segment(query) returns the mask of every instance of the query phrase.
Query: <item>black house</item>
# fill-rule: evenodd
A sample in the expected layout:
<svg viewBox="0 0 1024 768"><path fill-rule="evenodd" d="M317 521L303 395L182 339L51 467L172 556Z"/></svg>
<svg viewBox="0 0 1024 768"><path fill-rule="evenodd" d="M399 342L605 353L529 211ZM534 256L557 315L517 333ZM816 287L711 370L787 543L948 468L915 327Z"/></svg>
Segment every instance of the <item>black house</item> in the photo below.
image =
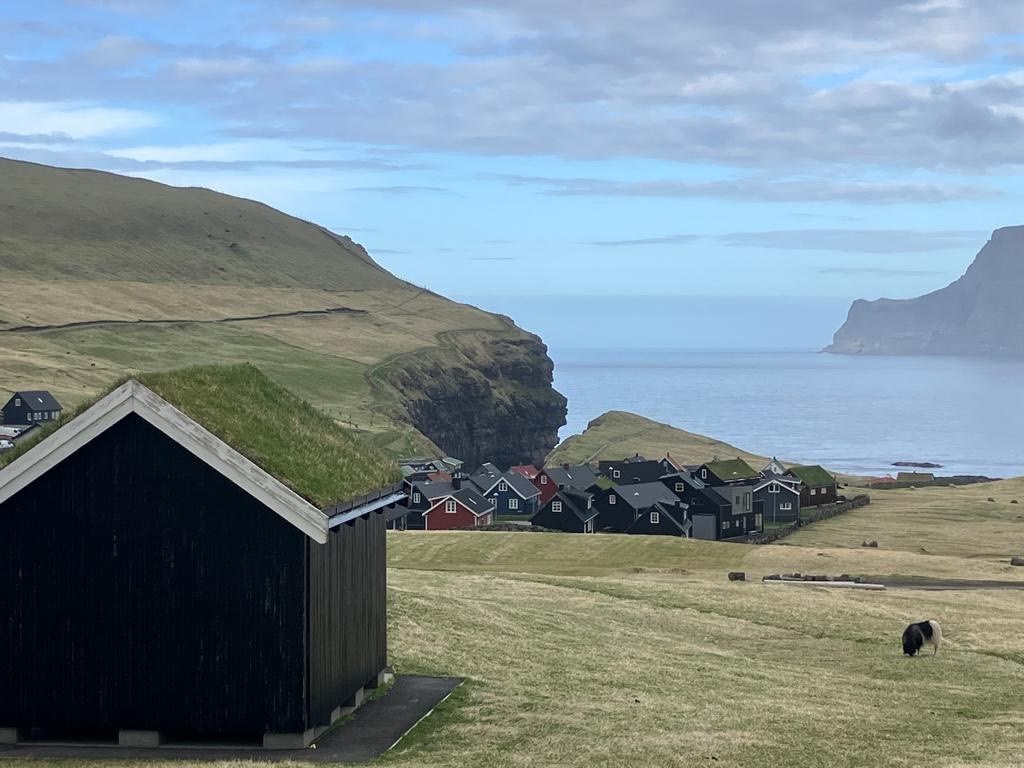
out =
<svg viewBox="0 0 1024 768"><path fill-rule="evenodd" d="M558 491L538 512L530 521L533 525L564 532L583 533L593 533L595 520L599 511L593 507L593 499L590 493L571 488L565 488Z"/></svg>
<svg viewBox="0 0 1024 768"><path fill-rule="evenodd" d="M595 505L600 512L597 523L597 528L604 531L626 533L639 516L648 512L659 502L674 507L680 499L661 482L654 482L609 487L596 495Z"/></svg>
<svg viewBox="0 0 1024 768"><path fill-rule="evenodd" d="M647 460L636 457L622 461L599 461L599 470L607 478L619 485L635 484L657 482L666 472L665 463L661 460Z"/></svg>
<svg viewBox="0 0 1024 768"><path fill-rule="evenodd" d="M358 704L365 686L376 686L387 663L385 520L377 505L320 509L141 383L132 379L0 470L0 692L0 736L13 742L33 728L59 735L85 732L139 745L154 745L172 737L253 737L268 747L306 746L350 704Z"/></svg>
<svg viewBox="0 0 1024 768"><path fill-rule="evenodd" d="M688 511L685 504L681 501L673 505L658 502L654 506L638 516L625 533L631 534L652 535L669 535L689 538L692 530L692 523L688 516Z"/></svg>
<svg viewBox="0 0 1024 768"><path fill-rule="evenodd" d="M1 410L3 423L17 425L30 425L55 420L61 415L62 407L49 391L20 391L14 393Z"/></svg>

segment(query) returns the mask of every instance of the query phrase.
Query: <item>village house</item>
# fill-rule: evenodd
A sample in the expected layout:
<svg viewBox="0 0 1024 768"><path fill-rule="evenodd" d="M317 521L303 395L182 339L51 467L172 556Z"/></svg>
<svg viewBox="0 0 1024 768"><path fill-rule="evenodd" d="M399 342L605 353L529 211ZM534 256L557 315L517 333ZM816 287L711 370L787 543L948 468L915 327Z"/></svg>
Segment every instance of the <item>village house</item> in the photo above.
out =
<svg viewBox="0 0 1024 768"><path fill-rule="evenodd" d="M739 458L731 460L721 460L717 458L710 462L700 465L696 473L699 479L707 485L713 487L736 483L751 483L759 478L758 472L751 467L747 462Z"/></svg>
<svg viewBox="0 0 1024 768"><path fill-rule="evenodd" d="M531 520L531 524L551 530L574 533L594 533L598 511L593 504L593 494L569 487L556 492Z"/></svg>
<svg viewBox="0 0 1024 768"><path fill-rule="evenodd" d="M471 480L479 492L494 503L496 516L504 516L535 515L539 508L540 492L532 482L522 475L511 471L497 476L489 473L474 476Z"/></svg>
<svg viewBox="0 0 1024 768"><path fill-rule="evenodd" d="M626 530L626 534L651 535L669 535L689 538L692 532L692 522L688 516L688 508L683 502L679 501L674 505L657 502L651 508L637 516L632 525Z"/></svg>
<svg viewBox="0 0 1024 768"><path fill-rule="evenodd" d="M453 479L453 490L441 497L431 501L431 506L423 512L424 530L432 531L474 527L489 525L494 522L493 518L495 507L494 503L480 494L471 484L462 484L458 479ZM454 487L454 483L458 483L458 487Z"/></svg>
<svg viewBox="0 0 1024 768"><path fill-rule="evenodd" d="M361 701L365 687L380 684L387 661L386 568L383 507L395 500L394 492L368 504L321 505L323 493L371 491L371 478L395 478L393 463L361 445L361 465L352 466L348 447L353 437L247 365L174 379L172 373L123 384L0 470L0 574L4 619L16 617L17 631L0 631L0 738L12 743L33 732L90 738L90 734L114 734L121 743L152 747L177 734L197 738L250 737L268 747L303 748L340 717L341 707ZM334 472L310 482L308 473L291 473L266 433L301 444L313 437ZM272 419L246 399L254 391L260 403L275 402ZM170 379L173 404L149 388ZM304 425L293 434L279 432L281 423Z"/></svg>
<svg viewBox="0 0 1024 768"><path fill-rule="evenodd" d="M509 471L521 475L532 482L536 478L540 471L538 468L531 464L521 465L512 466Z"/></svg>
<svg viewBox="0 0 1024 768"><path fill-rule="evenodd" d="M20 391L14 393L0 411L4 425L33 425L56 420L62 412L62 407L49 391Z"/></svg>
<svg viewBox="0 0 1024 768"><path fill-rule="evenodd" d="M800 482L800 499L802 508L819 506L836 502L837 498L837 482L829 472L819 465L791 466L785 475Z"/></svg>
<svg viewBox="0 0 1024 768"><path fill-rule="evenodd" d="M793 479L782 475L768 475L753 486L753 496L755 503L761 504L765 522L774 523L786 523L793 522L799 519L801 510L799 483Z"/></svg>
<svg viewBox="0 0 1024 768"><path fill-rule="evenodd" d="M573 465L566 463L559 466L547 467L541 470L535 478L533 482L541 494L538 504L542 507L562 488L573 488L583 491L588 491L595 486L599 476L592 466L587 464Z"/></svg>
<svg viewBox="0 0 1024 768"><path fill-rule="evenodd" d="M595 495L595 506L599 512L597 523L597 530L624 533L635 523L637 517L651 511L655 504L662 503L673 507L680 502L679 498L661 482L652 482L626 485L615 485L599 490Z"/></svg>
<svg viewBox="0 0 1024 768"><path fill-rule="evenodd" d="M647 460L640 458L633 458L622 461L601 461L598 466L600 473L613 482L620 485L656 482L667 472L663 460Z"/></svg>

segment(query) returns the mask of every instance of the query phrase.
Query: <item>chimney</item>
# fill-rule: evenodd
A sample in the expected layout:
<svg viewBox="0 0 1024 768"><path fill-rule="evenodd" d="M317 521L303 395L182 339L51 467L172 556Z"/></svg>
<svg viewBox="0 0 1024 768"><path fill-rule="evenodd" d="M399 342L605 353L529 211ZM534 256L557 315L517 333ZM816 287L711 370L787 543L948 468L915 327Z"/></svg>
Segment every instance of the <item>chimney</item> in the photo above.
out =
<svg viewBox="0 0 1024 768"><path fill-rule="evenodd" d="M562 464L563 470L568 471L570 467L570 463L566 462Z"/></svg>
<svg viewBox="0 0 1024 768"><path fill-rule="evenodd" d="M456 490L460 490L462 486L463 476L461 473L454 473L451 479L451 483L452 487Z"/></svg>

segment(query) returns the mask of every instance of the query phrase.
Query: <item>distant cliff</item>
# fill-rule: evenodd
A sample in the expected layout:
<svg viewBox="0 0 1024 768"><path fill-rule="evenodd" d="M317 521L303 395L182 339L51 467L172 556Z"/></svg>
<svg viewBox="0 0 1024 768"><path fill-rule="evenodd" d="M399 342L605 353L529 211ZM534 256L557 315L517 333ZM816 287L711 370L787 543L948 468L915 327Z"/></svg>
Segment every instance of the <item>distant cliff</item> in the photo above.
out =
<svg viewBox="0 0 1024 768"><path fill-rule="evenodd" d="M856 300L851 306L846 323L834 334L833 343L823 351L838 354L1024 356L1024 225L997 229L962 277L940 290L909 300L880 299L875 301Z"/></svg>

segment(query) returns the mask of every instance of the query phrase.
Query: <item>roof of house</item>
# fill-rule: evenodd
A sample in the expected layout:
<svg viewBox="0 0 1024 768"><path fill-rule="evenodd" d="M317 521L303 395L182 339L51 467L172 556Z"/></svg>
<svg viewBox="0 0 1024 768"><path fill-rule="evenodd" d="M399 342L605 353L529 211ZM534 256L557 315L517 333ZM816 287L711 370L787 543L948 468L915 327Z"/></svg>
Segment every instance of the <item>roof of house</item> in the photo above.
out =
<svg viewBox="0 0 1024 768"><path fill-rule="evenodd" d="M663 481L678 481L687 483L699 490L705 488L706 484L698 477L690 471L680 471L666 474L659 478Z"/></svg>
<svg viewBox="0 0 1024 768"><path fill-rule="evenodd" d="M758 477L758 473L745 461L739 458L728 460L716 460L701 466L706 466L714 475L722 480L732 480L753 479Z"/></svg>
<svg viewBox="0 0 1024 768"><path fill-rule="evenodd" d="M489 495L501 482L505 482L518 495L525 500L541 495L539 489L528 479L522 475L510 471L502 475L480 474L470 479L483 495Z"/></svg>
<svg viewBox="0 0 1024 768"><path fill-rule="evenodd" d="M926 472L898 472L895 482L930 482L935 480L934 473Z"/></svg>
<svg viewBox="0 0 1024 768"><path fill-rule="evenodd" d="M798 482L789 478L785 478L781 476L771 475L764 478L753 486L753 492L757 492L770 485L776 484L781 488L793 493L799 495Z"/></svg>
<svg viewBox="0 0 1024 768"><path fill-rule="evenodd" d="M423 514L427 514L449 498L454 499L468 509L478 517L494 510L494 504L473 488L464 485L461 489L454 490L440 498L432 499L433 505Z"/></svg>
<svg viewBox="0 0 1024 768"><path fill-rule="evenodd" d="M98 400L40 430L40 438L4 453L0 466L0 503L129 414L136 414L315 540L325 543L329 520L322 509L340 500L354 497L399 480L398 468L386 456L249 365L199 367L143 376L124 382Z"/></svg>
<svg viewBox="0 0 1024 768"><path fill-rule="evenodd" d="M690 519L681 519L677 516L679 510L673 506L661 503L656 503L655 508L659 514L667 518L670 523L681 533L685 535L693 525Z"/></svg>
<svg viewBox="0 0 1024 768"><path fill-rule="evenodd" d="M455 490L451 482L446 480L423 480L412 483L412 492L419 492L426 498L431 501L435 499L443 497L450 494Z"/></svg>
<svg viewBox="0 0 1024 768"><path fill-rule="evenodd" d="M519 474L530 480L532 480L539 474L540 470L532 464L525 465L518 465L511 467L509 471Z"/></svg>
<svg viewBox="0 0 1024 768"><path fill-rule="evenodd" d="M24 390L13 393L10 399L4 407L10 404L16 398L20 398L28 408L34 411L59 411L63 408L50 392L46 391L30 391Z"/></svg>
<svg viewBox="0 0 1024 768"><path fill-rule="evenodd" d="M808 465L804 466L794 466L789 468L788 473L799 479L802 483L810 488L814 488L835 485L836 481L829 472L819 465Z"/></svg>
<svg viewBox="0 0 1024 768"><path fill-rule="evenodd" d="M659 502L667 503L673 505L679 501L678 497L661 482L653 482L621 486L617 486L613 491L634 509L646 509Z"/></svg>
<svg viewBox="0 0 1024 768"><path fill-rule="evenodd" d="M550 503L557 500L561 501L584 523L598 515L599 511L596 507L588 506L588 501L592 499L592 495L583 491L573 488L566 488L558 492L549 502Z"/></svg>
<svg viewBox="0 0 1024 768"><path fill-rule="evenodd" d="M585 490L594 485L599 475L588 463L580 465L570 465L567 469L562 466L547 468L544 471L556 485L570 487Z"/></svg>

